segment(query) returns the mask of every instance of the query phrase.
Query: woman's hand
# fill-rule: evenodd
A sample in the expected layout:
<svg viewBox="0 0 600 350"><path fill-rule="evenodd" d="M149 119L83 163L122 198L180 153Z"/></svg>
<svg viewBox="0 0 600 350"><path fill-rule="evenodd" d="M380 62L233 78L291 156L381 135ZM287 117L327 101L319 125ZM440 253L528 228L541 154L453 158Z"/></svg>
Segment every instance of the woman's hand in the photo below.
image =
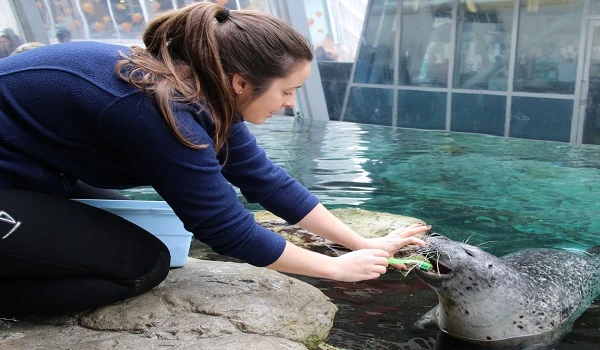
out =
<svg viewBox="0 0 600 350"><path fill-rule="evenodd" d="M346 282L353 282L377 278L387 270L389 253L380 249L364 249L353 251L338 257L329 256L301 248L288 241L280 258L268 267L278 271L314 277L323 278Z"/></svg>
<svg viewBox="0 0 600 350"><path fill-rule="evenodd" d="M391 255L384 250L376 249L360 249L362 250L353 251L340 256L333 259L334 262L332 279L345 282L354 282L364 280L374 279L379 277L386 272L388 264L387 258Z"/></svg>
<svg viewBox="0 0 600 350"><path fill-rule="evenodd" d="M391 255L395 254L398 250L407 245L415 245L424 246L427 244L422 240L413 236L417 234L423 233L431 229L431 226L426 226L420 223L400 228L393 231L386 236L374 238L366 239L366 248L372 248L385 250Z"/></svg>
<svg viewBox="0 0 600 350"><path fill-rule="evenodd" d="M427 231L432 227L421 224L417 224L395 230L383 237L367 239L357 233L328 211L322 204L319 204L301 220L297 224L308 231L353 250L353 251L338 257L332 257L302 249L289 242L280 258L268 267L277 271L350 282L377 278L387 270L388 262L387 258L392 256L402 247L412 244L422 246L426 245L424 241L413 236ZM405 268L405 265L392 265L398 268Z"/></svg>
<svg viewBox="0 0 600 350"><path fill-rule="evenodd" d="M357 235L360 239L355 241L361 248L337 257L333 257L303 249L293 244L288 241L280 258L268 267L279 271L315 277L331 279L338 281L353 282L378 278L387 271L388 262L387 258L391 257L397 250L409 244L426 245L424 241L412 236L427 231L431 227L417 224L393 231L384 237L365 239ZM405 265L393 265L398 268L405 268ZM364 247L369 245L372 247Z"/></svg>

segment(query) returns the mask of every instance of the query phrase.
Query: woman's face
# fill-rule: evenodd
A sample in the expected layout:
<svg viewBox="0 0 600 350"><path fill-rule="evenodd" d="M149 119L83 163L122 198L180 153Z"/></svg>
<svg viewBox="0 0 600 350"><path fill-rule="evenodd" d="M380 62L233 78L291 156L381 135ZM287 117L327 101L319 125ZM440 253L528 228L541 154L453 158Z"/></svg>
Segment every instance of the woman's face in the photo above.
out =
<svg viewBox="0 0 600 350"><path fill-rule="evenodd" d="M245 103L241 102L247 100L252 93L251 89L244 89L241 94L237 94L239 108L237 112L244 118L244 120L253 124L262 124L275 113L280 111L284 107L292 108L295 104L296 89L300 88L309 76L311 68L310 62L304 62L297 65L297 68L288 75L286 77L275 79L269 88L262 94L258 97Z"/></svg>

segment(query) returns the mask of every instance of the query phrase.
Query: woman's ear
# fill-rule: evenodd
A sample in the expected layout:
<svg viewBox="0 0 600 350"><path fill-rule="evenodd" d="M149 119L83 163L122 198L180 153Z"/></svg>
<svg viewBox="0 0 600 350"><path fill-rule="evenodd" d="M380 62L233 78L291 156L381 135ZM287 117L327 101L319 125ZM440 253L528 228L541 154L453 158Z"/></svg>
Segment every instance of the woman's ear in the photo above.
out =
<svg viewBox="0 0 600 350"><path fill-rule="evenodd" d="M240 76L240 75L236 73L232 75L231 83L234 94L239 95L243 93L249 86L247 80Z"/></svg>

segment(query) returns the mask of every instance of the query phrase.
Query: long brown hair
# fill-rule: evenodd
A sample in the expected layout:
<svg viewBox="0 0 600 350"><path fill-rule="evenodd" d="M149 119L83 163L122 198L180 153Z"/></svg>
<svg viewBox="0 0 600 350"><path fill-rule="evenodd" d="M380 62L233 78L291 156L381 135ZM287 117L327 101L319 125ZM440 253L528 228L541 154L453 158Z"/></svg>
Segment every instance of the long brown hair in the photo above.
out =
<svg viewBox="0 0 600 350"><path fill-rule="evenodd" d="M143 36L144 48L133 46L131 55L118 62L116 69L118 75L135 86L155 96L160 110L168 125L178 140L190 148L204 148L208 146L196 144L184 136L178 128L173 113L171 103L177 100L188 104L201 103L209 109L215 125L214 141L216 153L225 146L231 127L237 121L235 98L230 79L236 73L247 80L254 88L252 97L258 97L270 86L274 79L287 76L299 63L313 60L312 48L307 39L283 21L263 12L242 10L230 11L219 5L208 2L199 2L158 16L150 22Z"/></svg>

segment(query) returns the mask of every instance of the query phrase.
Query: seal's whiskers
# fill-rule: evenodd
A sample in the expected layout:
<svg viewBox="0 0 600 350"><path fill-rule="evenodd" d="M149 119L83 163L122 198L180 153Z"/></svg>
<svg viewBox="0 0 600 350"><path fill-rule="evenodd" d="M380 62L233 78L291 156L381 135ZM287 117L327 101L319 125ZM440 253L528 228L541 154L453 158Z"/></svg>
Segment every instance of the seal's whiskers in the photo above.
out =
<svg viewBox="0 0 600 350"><path fill-rule="evenodd" d="M481 247L485 245L486 244L496 242L494 241L486 241L479 244L473 246L477 247Z"/></svg>

